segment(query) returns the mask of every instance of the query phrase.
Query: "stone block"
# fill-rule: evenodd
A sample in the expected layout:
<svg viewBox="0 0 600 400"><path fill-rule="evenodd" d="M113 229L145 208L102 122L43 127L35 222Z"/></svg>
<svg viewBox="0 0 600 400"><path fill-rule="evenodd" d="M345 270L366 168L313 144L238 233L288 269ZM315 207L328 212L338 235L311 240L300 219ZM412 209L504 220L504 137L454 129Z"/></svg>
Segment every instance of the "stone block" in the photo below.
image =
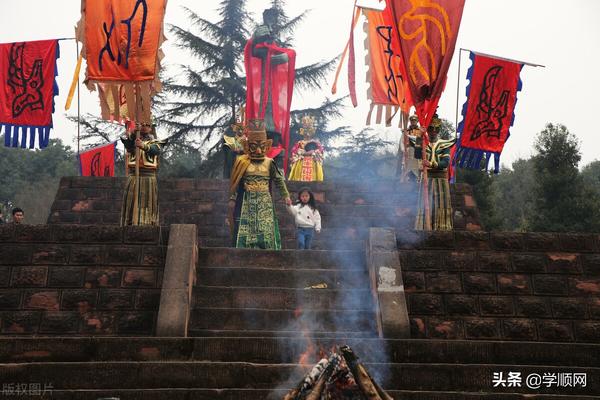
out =
<svg viewBox="0 0 600 400"><path fill-rule="evenodd" d="M67 246L63 245L38 245L33 247L32 262L34 264L66 264L68 260L68 254L69 250Z"/></svg>
<svg viewBox="0 0 600 400"><path fill-rule="evenodd" d="M426 331L425 320L422 318L410 318L410 337L413 339L421 339L426 338Z"/></svg>
<svg viewBox="0 0 600 400"><path fill-rule="evenodd" d="M52 290L28 290L24 292L23 299L23 309L40 309L50 311L59 311L59 292Z"/></svg>
<svg viewBox="0 0 600 400"><path fill-rule="evenodd" d="M15 240L19 242L48 242L52 240L51 226L46 225L15 225Z"/></svg>
<svg viewBox="0 0 600 400"><path fill-rule="evenodd" d="M456 248L463 249L489 250L490 246L489 233L480 231L455 231L455 242Z"/></svg>
<svg viewBox="0 0 600 400"><path fill-rule="evenodd" d="M450 340L451 339L464 339L464 330L463 326L462 321L458 320L453 320L437 318L430 318L427 322L427 332L429 338L442 339Z"/></svg>
<svg viewBox="0 0 600 400"><path fill-rule="evenodd" d="M477 273L463 272L463 286L465 294L474 294L497 293L496 280L495 274L485 273Z"/></svg>
<svg viewBox="0 0 600 400"><path fill-rule="evenodd" d="M557 234L549 233L525 233L524 236L524 240L525 248L529 250L536 251L555 251L559 249L559 242Z"/></svg>
<svg viewBox="0 0 600 400"><path fill-rule="evenodd" d="M476 269L475 256L475 252L467 252L454 251L445 253L443 257L444 261L444 265L446 270L460 270L473 271Z"/></svg>
<svg viewBox="0 0 600 400"><path fill-rule="evenodd" d="M561 319L587 319L587 307L585 299L579 298L552 298L551 301L553 313L553 317Z"/></svg>
<svg viewBox="0 0 600 400"><path fill-rule="evenodd" d="M152 335L154 332L154 328L156 316L156 313L148 311L132 311L119 313L117 321L117 332L120 334L129 334Z"/></svg>
<svg viewBox="0 0 600 400"><path fill-rule="evenodd" d="M152 246L144 246L142 250L142 265L155 266L164 266L166 255L167 250L166 246L159 246L156 245Z"/></svg>
<svg viewBox="0 0 600 400"><path fill-rule="evenodd" d="M581 254L581 259L583 266L583 270L586 275L600 277L600 254Z"/></svg>
<svg viewBox="0 0 600 400"><path fill-rule="evenodd" d="M104 259L105 253L103 246L95 245L71 245L71 254L70 258L69 263L73 265L97 265L102 264Z"/></svg>
<svg viewBox="0 0 600 400"><path fill-rule="evenodd" d="M428 292L439 293L462 293L461 277L459 273L435 272L437 273L425 273L426 285Z"/></svg>
<svg viewBox="0 0 600 400"><path fill-rule="evenodd" d="M0 264L7 265L30 265L32 258L32 247L27 245L5 244L0 247Z"/></svg>
<svg viewBox="0 0 600 400"><path fill-rule="evenodd" d="M136 291L135 306L136 309L145 310L149 310L158 311L160 303L161 295L161 289L140 289Z"/></svg>
<svg viewBox="0 0 600 400"><path fill-rule="evenodd" d="M10 290L2 289L0 292L0 310L16 310L20 308L21 302L21 290L16 290L8 289Z"/></svg>
<svg viewBox="0 0 600 400"><path fill-rule="evenodd" d="M579 262L579 255L575 253L547 253L548 260L547 265L547 273L578 274L582 273L582 268Z"/></svg>
<svg viewBox="0 0 600 400"><path fill-rule="evenodd" d="M4 266L0 265L0 288L2 287L6 287L10 284L11 270L12 270L10 266Z"/></svg>
<svg viewBox="0 0 600 400"><path fill-rule="evenodd" d="M18 334L32 334L37 333L40 324L41 312L37 311L13 311L9 312L0 312L1 329L3 334L7 334L11 335Z"/></svg>
<svg viewBox="0 0 600 400"><path fill-rule="evenodd" d="M0 224L0 242L3 243L7 243L12 242L14 241L14 237L15 225L13 224Z"/></svg>
<svg viewBox="0 0 600 400"><path fill-rule="evenodd" d="M599 244L597 235L591 234L565 233L559 234L560 247L562 251L569 252L596 252L600 250L598 247Z"/></svg>
<svg viewBox="0 0 600 400"><path fill-rule="evenodd" d="M92 311L82 315L81 331L83 334L102 335L112 335L116 333L115 319L116 315L114 312L104 312Z"/></svg>
<svg viewBox="0 0 600 400"><path fill-rule="evenodd" d="M515 272L526 273L541 273L545 272L546 265L547 259L546 255L542 253L528 253L524 254L520 253L516 253L512 255L513 268Z"/></svg>
<svg viewBox="0 0 600 400"><path fill-rule="evenodd" d="M46 312L42 314L42 316L39 331L40 334L61 334L78 333L79 331L80 318L79 313L67 311L54 311L52 312Z"/></svg>
<svg viewBox="0 0 600 400"><path fill-rule="evenodd" d="M507 272L511 270L509 254L501 252L482 252L479 253L477 269L484 272Z"/></svg>
<svg viewBox="0 0 600 400"><path fill-rule="evenodd" d="M96 308L98 296L98 291L94 289L85 289L71 290L67 289L62 291L62 297L61 310L77 310L81 314L86 313Z"/></svg>
<svg viewBox="0 0 600 400"><path fill-rule="evenodd" d="M150 226L129 226L124 228L124 243L141 243L156 244L158 241L160 227Z"/></svg>
<svg viewBox="0 0 600 400"><path fill-rule="evenodd" d="M537 328L539 335L539 340L543 341L552 342L569 342L574 340L574 334L572 324L572 322L568 321L544 320L537 320Z"/></svg>
<svg viewBox="0 0 600 400"><path fill-rule="evenodd" d="M444 308L442 299L442 295L426 294L408 294L409 314L412 315L440 315L444 314Z"/></svg>
<svg viewBox="0 0 600 400"><path fill-rule="evenodd" d="M106 226L96 225L89 230L89 242L94 243L100 243L104 244L109 243L121 243L123 240L123 228L118 226Z"/></svg>
<svg viewBox="0 0 600 400"><path fill-rule="evenodd" d="M532 289L529 275L521 274L498 274L497 278L498 282L499 292L505 294L527 294L532 293Z"/></svg>
<svg viewBox="0 0 600 400"><path fill-rule="evenodd" d="M119 287L121 282L121 277L122 269L114 267L113 268L103 267L94 267L92 268L88 268L86 272L84 285L86 288L107 287Z"/></svg>
<svg viewBox="0 0 600 400"><path fill-rule="evenodd" d="M84 286L85 268L83 267L75 267L55 266L50 268L48 283L48 287L67 287L80 288Z"/></svg>
<svg viewBox="0 0 600 400"><path fill-rule="evenodd" d="M140 265L141 259L141 246L115 246L109 246L108 253L106 259L107 264L128 265Z"/></svg>
<svg viewBox="0 0 600 400"><path fill-rule="evenodd" d="M42 287L46 286L47 282L48 272L48 267L44 266L18 266L13 268L12 274L11 285L13 287Z"/></svg>
<svg viewBox="0 0 600 400"><path fill-rule="evenodd" d="M503 338L510 340L537 340L537 334L535 322L534 320L526 319L503 319L502 322Z"/></svg>
<svg viewBox="0 0 600 400"><path fill-rule="evenodd" d="M600 296L600 278L569 278L569 292L574 295L583 296Z"/></svg>
<svg viewBox="0 0 600 400"><path fill-rule="evenodd" d="M454 249L454 232L450 231L423 231L423 241L421 245L422 248L443 249Z"/></svg>
<svg viewBox="0 0 600 400"><path fill-rule="evenodd" d="M585 322L581 321L575 321L575 334L577 342L594 343L600 343L600 321L589 321Z"/></svg>
<svg viewBox="0 0 600 400"><path fill-rule="evenodd" d="M403 270L410 270L414 271L421 270L440 270L443 266L441 263L441 254L436 251L424 251L419 250L415 251L402 251L400 254L401 263Z"/></svg>
<svg viewBox="0 0 600 400"><path fill-rule="evenodd" d="M459 315L472 316L479 315L479 309L478 305L477 296L459 295L444 295L444 301L446 305L446 311L448 315Z"/></svg>
<svg viewBox="0 0 600 400"><path fill-rule="evenodd" d="M480 296L479 298L481 314L483 316L509 316L514 314L513 298L510 296Z"/></svg>
<svg viewBox="0 0 600 400"><path fill-rule="evenodd" d="M131 268L129 269L125 269L123 276L122 287L156 287L156 272L154 268L148 269L139 269Z"/></svg>
<svg viewBox="0 0 600 400"><path fill-rule="evenodd" d="M404 288L407 293L424 291L426 286L425 285L425 276L423 272L416 272L404 271L403 274Z"/></svg>
<svg viewBox="0 0 600 400"><path fill-rule="evenodd" d="M569 291L569 287L568 283L567 278L563 276L551 275L534 275L533 277L534 293L537 295L567 295Z"/></svg>
<svg viewBox="0 0 600 400"><path fill-rule="evenodd" d="M540 296L515 296L516 312L518 316L533 317L538 318L549 317L552 315L548 297Z"/></svg>
<svg viewBox="0 0 600 400"><path fill-rule="evenodd" d="M499 323L497 319L487 318L470 318L464 320L465 338L468 339L500 339L500 334Z"/></svg>
<svg viewBox="0 0 600 400"><path fill-rule="evenodd" d="M491 244L494 249L501 250L522 250L524 246L523 241L523 234L514 232L492 232L490 235Z"/></svg>
<svg viewBox="0 0 600 400"><path fill-rule="evenodd" d="M100 291L100 297L97 308L101 310L115 310L119 309L121 310L134 308L134 302L135 290L127 289L104 289Z"/></svg>
<svg viewBox="0 0 600 400"><path fill-rule="evenodd" d="M88 233L92 227L87 226L77 225L52 225L51 229L52 229L53 240L57 242L64 243L80 243L88 241Z"/></svg>

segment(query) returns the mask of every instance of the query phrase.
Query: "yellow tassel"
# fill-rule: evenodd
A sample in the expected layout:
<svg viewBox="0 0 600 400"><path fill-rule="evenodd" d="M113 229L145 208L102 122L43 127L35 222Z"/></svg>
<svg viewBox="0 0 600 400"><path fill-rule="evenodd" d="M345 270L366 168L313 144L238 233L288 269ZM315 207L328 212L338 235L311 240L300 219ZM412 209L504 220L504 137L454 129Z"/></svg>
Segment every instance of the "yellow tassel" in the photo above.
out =
<svg viewBox="0 0 600 400"><path fill-rule="evenodd" d="M81 52L80 52L76 66L72 82L69 91L65 106L65 110L69 110L71 105L75 90L76 87L79 80L80 71L83 57Z"/></svg>

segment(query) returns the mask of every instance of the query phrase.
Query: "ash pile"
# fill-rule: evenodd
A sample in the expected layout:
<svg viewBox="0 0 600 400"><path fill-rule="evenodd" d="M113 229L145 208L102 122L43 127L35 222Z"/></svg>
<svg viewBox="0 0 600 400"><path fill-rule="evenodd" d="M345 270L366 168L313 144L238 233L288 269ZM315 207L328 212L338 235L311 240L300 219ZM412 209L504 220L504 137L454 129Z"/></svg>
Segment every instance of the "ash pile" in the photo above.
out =
<svg viewBox="0 0 600 400"><path fill-rule="evenodd" d="M286 394L283 400L395 400L383 390L372 377L349 346L342 346L327 356L322 358L310 371L296 387Z"/></svg>

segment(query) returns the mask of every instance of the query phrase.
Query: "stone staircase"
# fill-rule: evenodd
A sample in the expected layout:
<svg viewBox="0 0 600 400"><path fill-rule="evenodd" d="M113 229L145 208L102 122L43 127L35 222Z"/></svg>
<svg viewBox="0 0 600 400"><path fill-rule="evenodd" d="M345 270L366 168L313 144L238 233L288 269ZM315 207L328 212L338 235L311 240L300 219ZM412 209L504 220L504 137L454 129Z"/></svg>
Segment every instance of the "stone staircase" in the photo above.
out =
<svg viewBox="0 0 600 400"><path fill-rule="evenodd" d="M214 337L180 339L168 338L0 338L0 374L5 389L20 383L39 383L46 393L20 396L29 399L97 399L101 397L117 397L123 400L154 399L249 400L282 399L286 391L298 382L311 365L299 365L297 361L308 345L307 338L248 338ZM317 347L328 347L342 342L351 346L362 359L369 370L395 399L441 400L494 399L503 400L530 399L543 400L575 399L586 400L597 399L600 392L599 344L553 344L521 342L414 340L400 340L323 338L314 340ZM580 383L571 387L542 386L534 390L527 387L526 377L533 374L549 376L563 374L586 376L585 387ZM522 380L520 386L493 385L493 375L501 373L505 379L509 372L518 373Z"/></svg>
<svg viewBox="0 0 600 400"><path fill-rule="evenodd" d="M364 251L324 251L314 250L300 251L294 250L272 251L218 248L200 249L196 283L193 294L193 306L191 320L191 334L195 336L285 336L300 337L306 335L335 337L339 335L361 337L375 337L377 333L374 325L376 320L374 303L370 289L368 272L366 268Z"/></svg>

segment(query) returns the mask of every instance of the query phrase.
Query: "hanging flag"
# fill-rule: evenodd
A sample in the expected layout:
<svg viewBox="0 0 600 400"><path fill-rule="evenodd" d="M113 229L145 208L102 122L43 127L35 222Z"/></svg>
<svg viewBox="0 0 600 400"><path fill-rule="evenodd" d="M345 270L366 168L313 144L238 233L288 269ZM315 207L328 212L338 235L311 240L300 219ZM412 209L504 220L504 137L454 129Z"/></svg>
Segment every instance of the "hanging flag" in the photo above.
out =
<svg viewBox="0 0 600 400"><path fill-rule="evenodd" d="M284 173L287 172L288 155L291 105L293 93L295 74L295 62L296 54L294 49L282 48L272 43L263 42L256 45L256 48L265 50L262 58L253 54L254 41L251 37L247 42L244 51L247 90L246 99L246 119L264 119L268 132L270 123L268 119L272 117L272 121L275 131L281 133L281 143L274 145L267 156L271 158L276 157L282 150L284 153ZM272 116L266 116L268 98L272 101L271 108ZM263 91L268 92L263 95Z"/></svg>
<svg viewBox="0 0 600 400"><path fill-rule="evenodd" d="M96 147L80 153L78 156L81 176L114 176L116 149L116 142L105 145Z"/></svg>
<svg viewBox="0 0 600 400"><path fill-rule="evenodd" d="M428 126L434 114L445 85L448 70L454 51L464 6L465 0L387 0L387 5L391 10L397 30L403 60L406 70L410 93L422 126Z"/></svg>
<svg viewBox="0 0 600 400"><path fill-rule="evenodd" d="M393 16L390 7L382 11L367 9L362 9L366 17L365 28L367 35L365 42L368 59L367 81L369 85L368 96L371 101L371 109L367 118L367 124L369 126L373 110L376 106L377 123L381 123L383 113L385 109L385 122L387 126L391 126L391 120L399 110L407 114L412 106L404 65L400 54L401 52Z"/></svg>
<svg viewBox="0 0 600 400"><path fill-rule="evenodd" d="M48 146L50 130L53 126L52 116L54 109L54 98L58 93L58 86L55 80L57 73L56 61L59 56L59 49L58 40L21 42L0 44L0 131L4 132L6 146L28 148L34 148L37 136L39 149Z"/></svg>
<svg viewBox="0 0 600 400"><path fill-rule="evenodd" d="M521 89L520 71L524 67L522 63L481 55L471 52L470 57L473 63L467 74L467 78L470 82L467 88L467 100L463 106L462 114L463 118L458 127L460 137L456 154L453 160L460 167L479 169L484 155L486 160L486 169L493 153L494 157L494 172L498 174L500 155L509 136L509 130L514 121L514 110L517 100L517 94Z"/></svg>
<svg viewBox="0 0 600 400"><path fill-rule="evenodd" d="M164 40L163 27L166 0L82 0L82 17L77 28L77 39L84 44L84 55L87 61L86 82L90 90L98 89L103 118L109 120L121 120L128 119L146 123L151 123L151 97L160 90L161 84L159 78L160 61L164 55L159 48Z"/></svg>

